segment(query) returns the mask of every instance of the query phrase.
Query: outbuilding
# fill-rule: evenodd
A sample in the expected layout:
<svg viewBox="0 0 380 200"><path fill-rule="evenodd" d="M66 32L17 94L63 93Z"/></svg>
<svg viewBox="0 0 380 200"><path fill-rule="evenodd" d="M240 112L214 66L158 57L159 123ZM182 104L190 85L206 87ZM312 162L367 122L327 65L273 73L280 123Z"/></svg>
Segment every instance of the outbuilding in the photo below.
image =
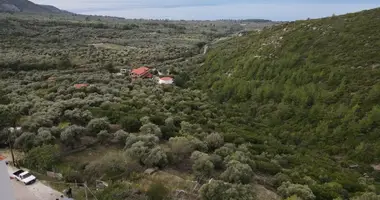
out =
<svg viewBox="0 0 380 200"><path fill-rule="evenodd" d="M160 78L158 83L161 84L173 84L174 83L174 79L171 77L162 77Z"/></svg>

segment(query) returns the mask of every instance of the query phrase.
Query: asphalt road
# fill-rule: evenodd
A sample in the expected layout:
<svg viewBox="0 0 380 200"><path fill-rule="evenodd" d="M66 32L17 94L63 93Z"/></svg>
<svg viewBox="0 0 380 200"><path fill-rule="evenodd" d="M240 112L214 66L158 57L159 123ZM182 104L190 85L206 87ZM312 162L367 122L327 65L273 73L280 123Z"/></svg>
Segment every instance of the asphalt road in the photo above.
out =
<svg viewBox="0 0 380 200"><path fill-rule="evenodd" d="M15 181L16 180L11 180L14 191L15 196L16 200L39 200L29 189L19 182ZM54 198L53 200L55 200Z"/></svg>

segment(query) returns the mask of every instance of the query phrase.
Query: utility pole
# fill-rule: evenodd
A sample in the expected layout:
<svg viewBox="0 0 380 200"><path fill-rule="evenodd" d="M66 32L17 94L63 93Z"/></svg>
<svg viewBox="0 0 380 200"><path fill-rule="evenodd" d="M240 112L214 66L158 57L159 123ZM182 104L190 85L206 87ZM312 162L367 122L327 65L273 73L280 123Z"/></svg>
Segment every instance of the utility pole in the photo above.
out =
<svg viewBox="0 0 380 200"><path fill-rule="evenodd" d="M14 166L18 167L18 166L15 162L15 160L13 150L13 146L11 141L9 144L11 152L12 160Z"/></svg>
<svg viewBox="0 0 380 200"><path fill-rule="evenodd" d="M13 140L11 140L11 137L13 137L14 132L16 128L15 125L14 123L14 127L12 131L12 128L10 128L7 130L11 133L8 134L8 141L9 147L11 152L12 160L13 165L17 167L16 163L15 162L14 154L13 149Z"/></svg>
<svg viewBox="0 0 380 200"><path fill-rule="evenodd" d="M88 200L87 191L87 182L85 182L84 185L85 192L85 196L86 200Z"/></svg>

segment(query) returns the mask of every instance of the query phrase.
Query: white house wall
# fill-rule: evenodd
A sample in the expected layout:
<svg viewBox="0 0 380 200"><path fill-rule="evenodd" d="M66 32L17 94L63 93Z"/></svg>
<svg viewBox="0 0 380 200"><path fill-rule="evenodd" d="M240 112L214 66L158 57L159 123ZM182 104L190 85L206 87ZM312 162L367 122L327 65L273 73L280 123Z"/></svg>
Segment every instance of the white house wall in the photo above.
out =
<svg viewBox="0 0 380 200"><path fill-rule="evenodd" d="M159 80L159 84L173 84L173 80Z"/></svg>

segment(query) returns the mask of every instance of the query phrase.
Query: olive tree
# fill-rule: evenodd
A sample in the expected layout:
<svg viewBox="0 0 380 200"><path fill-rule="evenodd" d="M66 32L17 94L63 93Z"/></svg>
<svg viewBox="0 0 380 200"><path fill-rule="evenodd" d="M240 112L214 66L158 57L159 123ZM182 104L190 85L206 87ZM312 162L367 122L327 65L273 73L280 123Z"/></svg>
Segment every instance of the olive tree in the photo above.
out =
<svg viewBox="0 0 380 200"><path fill-rule="evenodd" d="M250 153L245 153L241 151L236 151L236 152L226 157L225 158L225 163L228 163L233 160L238 161L241 163L246 164L248 164L252 169L256 169L256 165L255 161L250 158L252 157Z"/></svg>
<svg viewBox="0 0 380 200"><path fill-rule="evenodd" d="M152 167L156 166L159 167L163 167L167 165L168 164L168 160L165 152L158 146L156 146L156 147L152 149L143 157L142 162L143 162L145 166Z"/></svg>
<svg viewBox="0 0 380 200"><path fill-rule="evenodd" d="M216 180L211 180L209 183L205 184L201 187L200 192L202 200L214 200L218 199L219 200L223 200L224 198L225 192L230 186L229 184L222 181Z"/></svg>
<svg viewBox="0 0 380 200"><path fill-rule="evenodd" d="M279 187L283 182L291 181L291 178L286 174L279 172L281 173L277 173L274 177L274 185L275 187Z"/></svg>
<svg viewBox="0 0 380 200"><path fill-rule="evenodd" d="M23 130L28 130L33 132L37 131L40 127L51 127L53 124L53 120L49 118L51 118L51 113L39 113L29 117L29 119L22 123Z"/></svg>
<svg viewBox="0 0 380 200"><path fill-rule="evenodd" d="M4 128L0 130L0 144L7 144L7 143L12 141L14 144L14 141L16 137L13 133L12 135L10 131L8 128ZM13 137L10 137L11 136Z"/></svg>
<svg viewBox="0 0 380 200"><path fill-rule="evenodd" d="M98 133L103 130L107 130L107 132L110 128L110 125L107 119L105 118L95 118L90 121L87 126L87 131L88 129L89 134L94 136Z"/></svg>
<svg viewBox="0 0 380 200"><path fill-rule="evenodd" d="M64 144L69 147L73 148L76 144L80 143L80 137L83 136L86 131L87 130L83 127L75 125L74 125L67 127L65 130L61 132L60 138L63 143Z"/></svg>
<svg viewBox="0 0 380 200"><path fill-rule="evenodd" d="M365 192L367 193L363 193L362 195L354 197L353 200L380 200L380 195L378 195L375 193L369 192Z"/></svg>
<svg viewBox="0 0 380 200"><path fill-rule="evenodd" d="M193 134L197 132L197 130L198 132L197 127L190 123L185 121L182 121L180 124L180 133L185 135L186 134Z"/></svg>
<svg viewBox="0 0 380 200"><path fill-rule="evenodd" d="M28 168L36 170L40 172L44 172L47 170L51 170L54 165L59 161L59 149L57 145L44 145L40 147L36 147L32 149L25 155L24 159L24 163Z"/></svg>
<svg viewBox="0 0 380 200"><path fill-rule="evenodd" d="M223 158L224 158L234 153L235 149L236 149L235 145L230 143L225 143L227 144L223 144L225 145L215 150L215 154L216 154L222 157Z"/></svg>
<svg viewBox="0 0 380 200"><path fill-rule="evenodd" d="M165 126L169 127L174 129L175 128L174 119L171 117L169 117L165 119Z"/></svg>
<svg viewBox="0 0 380 200"><path fill-rule="evenodd" d="M34 147L35 145L36 140L36 136L34 133L26 132L25 132L20 135L20 136L16 138L15 143L15 147L18 148L22 149L24 151L28 151Z"/></svg>
<svg viewBox="0 0 380 200"><path fill-rule="evenodd" d="M98 140L103 143L110 139L111 135L107 130L104 130L100 131L97 135Z"/></svg>
<svg viewBox="0 0 380 200"><path fill-rule="evenodd" d="M196 151L192 153L191 158L193 160L193 164L192 168L195 175L199 178L209 177L212 173L214 170L214 165L209 155L198 151Z"/></svg>
<svg viewBox="0 0 380 200"><path fill-rule="evenodd" d="M281 186L277 189L278 192L282 197L287 198L292 196L295 195L299 197L304 200L313 200L316 198L312 191L307 185L293 184L290 182L283 182Z"/></svg>
<svg viewBox="0 0 380 200"><path fill-rule="evenodd" d="M126 141L127 137L128 139L129 134L130 133L128 133L123 130L119 130L113 134L114 136L114 140L116 140L119 144L124 145L125 145Z"/></svg>
<svg viewBox="0 0 380 200"><path fill-rule="evenodd" d="M149 153L149 147L145 145L146 144L142 141L139 141L131 145L131 147L126 150L127 155L131 157L131 158L140 162L143 163L142 160L145 156L145 155Z"/></svg>
<svg viewBox="0 0 380 200"><path fill-rule="evenodd" d="M246 184L250 183L254 175L252 170L250 166L247 164L240 163L239 161L233 160L227 164L227 169L221 174L220 178L225 181L227 182L241 184Z"/></svg>
<svg viewBox="0 0 380 200"><path fill-rule="evenodd" d="M135 134L131 134L126 138L125 148L129 148L135 143L140 141L144 143L144 145L149 147L151 148L155 146L159 143L159 138L153 135L147 134L149 135L140 135L136 136Z"/></svg>
<svg viewBox="0 0 380 200"><path fill-rule="evenodd" d="M59 136L60 138L61 128L55 126L53 127L52 128L51 126L50 131L53 137L54 136L55 138L59 138Z"/></svg>
<svg viewBox="0 0 380 200"><path fill-rule="evenodd" d="M135 143L139 141L138 137L134 134L130 134L126 139L125 143L125 147L126 149L129 148Z"/></svg>
<svg viewBox="0 0 380 200"><path fill-rule="evenodd" d="M55 138L51 133L50 129L46 128L40 128L38 131L38 133L36 137L36 144L40 145L43 144L53 144L55 139Z"/></svg>
<svg viewBox="0 0 380 200"><path fill-rule="evenodd" d="M88 123L93 117L91 112L87 110L83 111L80 109L76 108L72 110L67 110L64 112L64 116L65 118L73 123L78 124L84 124L84 125Z"/></svg>
<svg viewBox="0 0 380 200"><path fill-rule="evenodd" d="M159 126L156 125L152 123L147 123L140 127L140 131L145 134L151 134L156 136L160 138L162 137L162 134L160 129Z"/></svg>
<svg viewBox="0 0 380 200"><path fill-rule="evenodd" d="M2 105L0 105L0 130L4 129L5 128L13 125L13 123L17 117L18 114L13 111L10 106Z"/></svg>
<svg viewBox="0 0 380 200"><path fill-rule="evenodd" d="M194 151L191 155L191 160L192 160L194 161L203 157L205 158L209 158L209 155L206 153L205 153L198 151Z"/></svg>
<svg viewBox="0 0 380 200"><path fill-rule="evenodd" d="M126 117L121 118L120 123L122 125L123 129L127 131L127 132L134 133L138 132L142 124L141 123L138 119L133 117L128 116Z"/></svg>
<svg viewBox="0 0 380 200"><path fill-rule="evenodd" d="M141 118L140 121L143 125L151 123L150 120L151 119L147 116L145 116Z"/></svg>
<svg viewBox="0 0 380 200"><path fill-rule="evenodd" d="M228 183L218 180L212 180L208 183L203 185L200 190L201 199L204 200L256 200L255 195L249 185L234 184Z"/></svg>
<svg viewBox="0 0 380 200"><path fill-rule="evenodd" d="M206 142L210 150L211 149L216 149L222 146L223 146L224 140L222 136L218 133L212 133L208 135L205 139Z"/></svg>
<svg viewBox="0 0 380 200"><path fill-rule="evenodd" d="M184 159L185 157L190 155L194 150L194 148L189 139L185 137L173 137L169 139L169 147L170 147L173 154L173 159L177 162L178 162Z"/></svg>
<svg viewBox="0 0 380 200"><path fill-rule="evenodd" d="M209 151L208 150L208 148L206 143L193 136L187 136L187 137L192 145L194 149L195 150L205 152Z"/></svg>
<svg viewBox="0 0 380 200"><path fill-rule="evenodd" d="M224 169L224 165L222 157L216 154L211 154L210 157L211 162L214 164L215 169L220 170L220 169Z"/></svg>

